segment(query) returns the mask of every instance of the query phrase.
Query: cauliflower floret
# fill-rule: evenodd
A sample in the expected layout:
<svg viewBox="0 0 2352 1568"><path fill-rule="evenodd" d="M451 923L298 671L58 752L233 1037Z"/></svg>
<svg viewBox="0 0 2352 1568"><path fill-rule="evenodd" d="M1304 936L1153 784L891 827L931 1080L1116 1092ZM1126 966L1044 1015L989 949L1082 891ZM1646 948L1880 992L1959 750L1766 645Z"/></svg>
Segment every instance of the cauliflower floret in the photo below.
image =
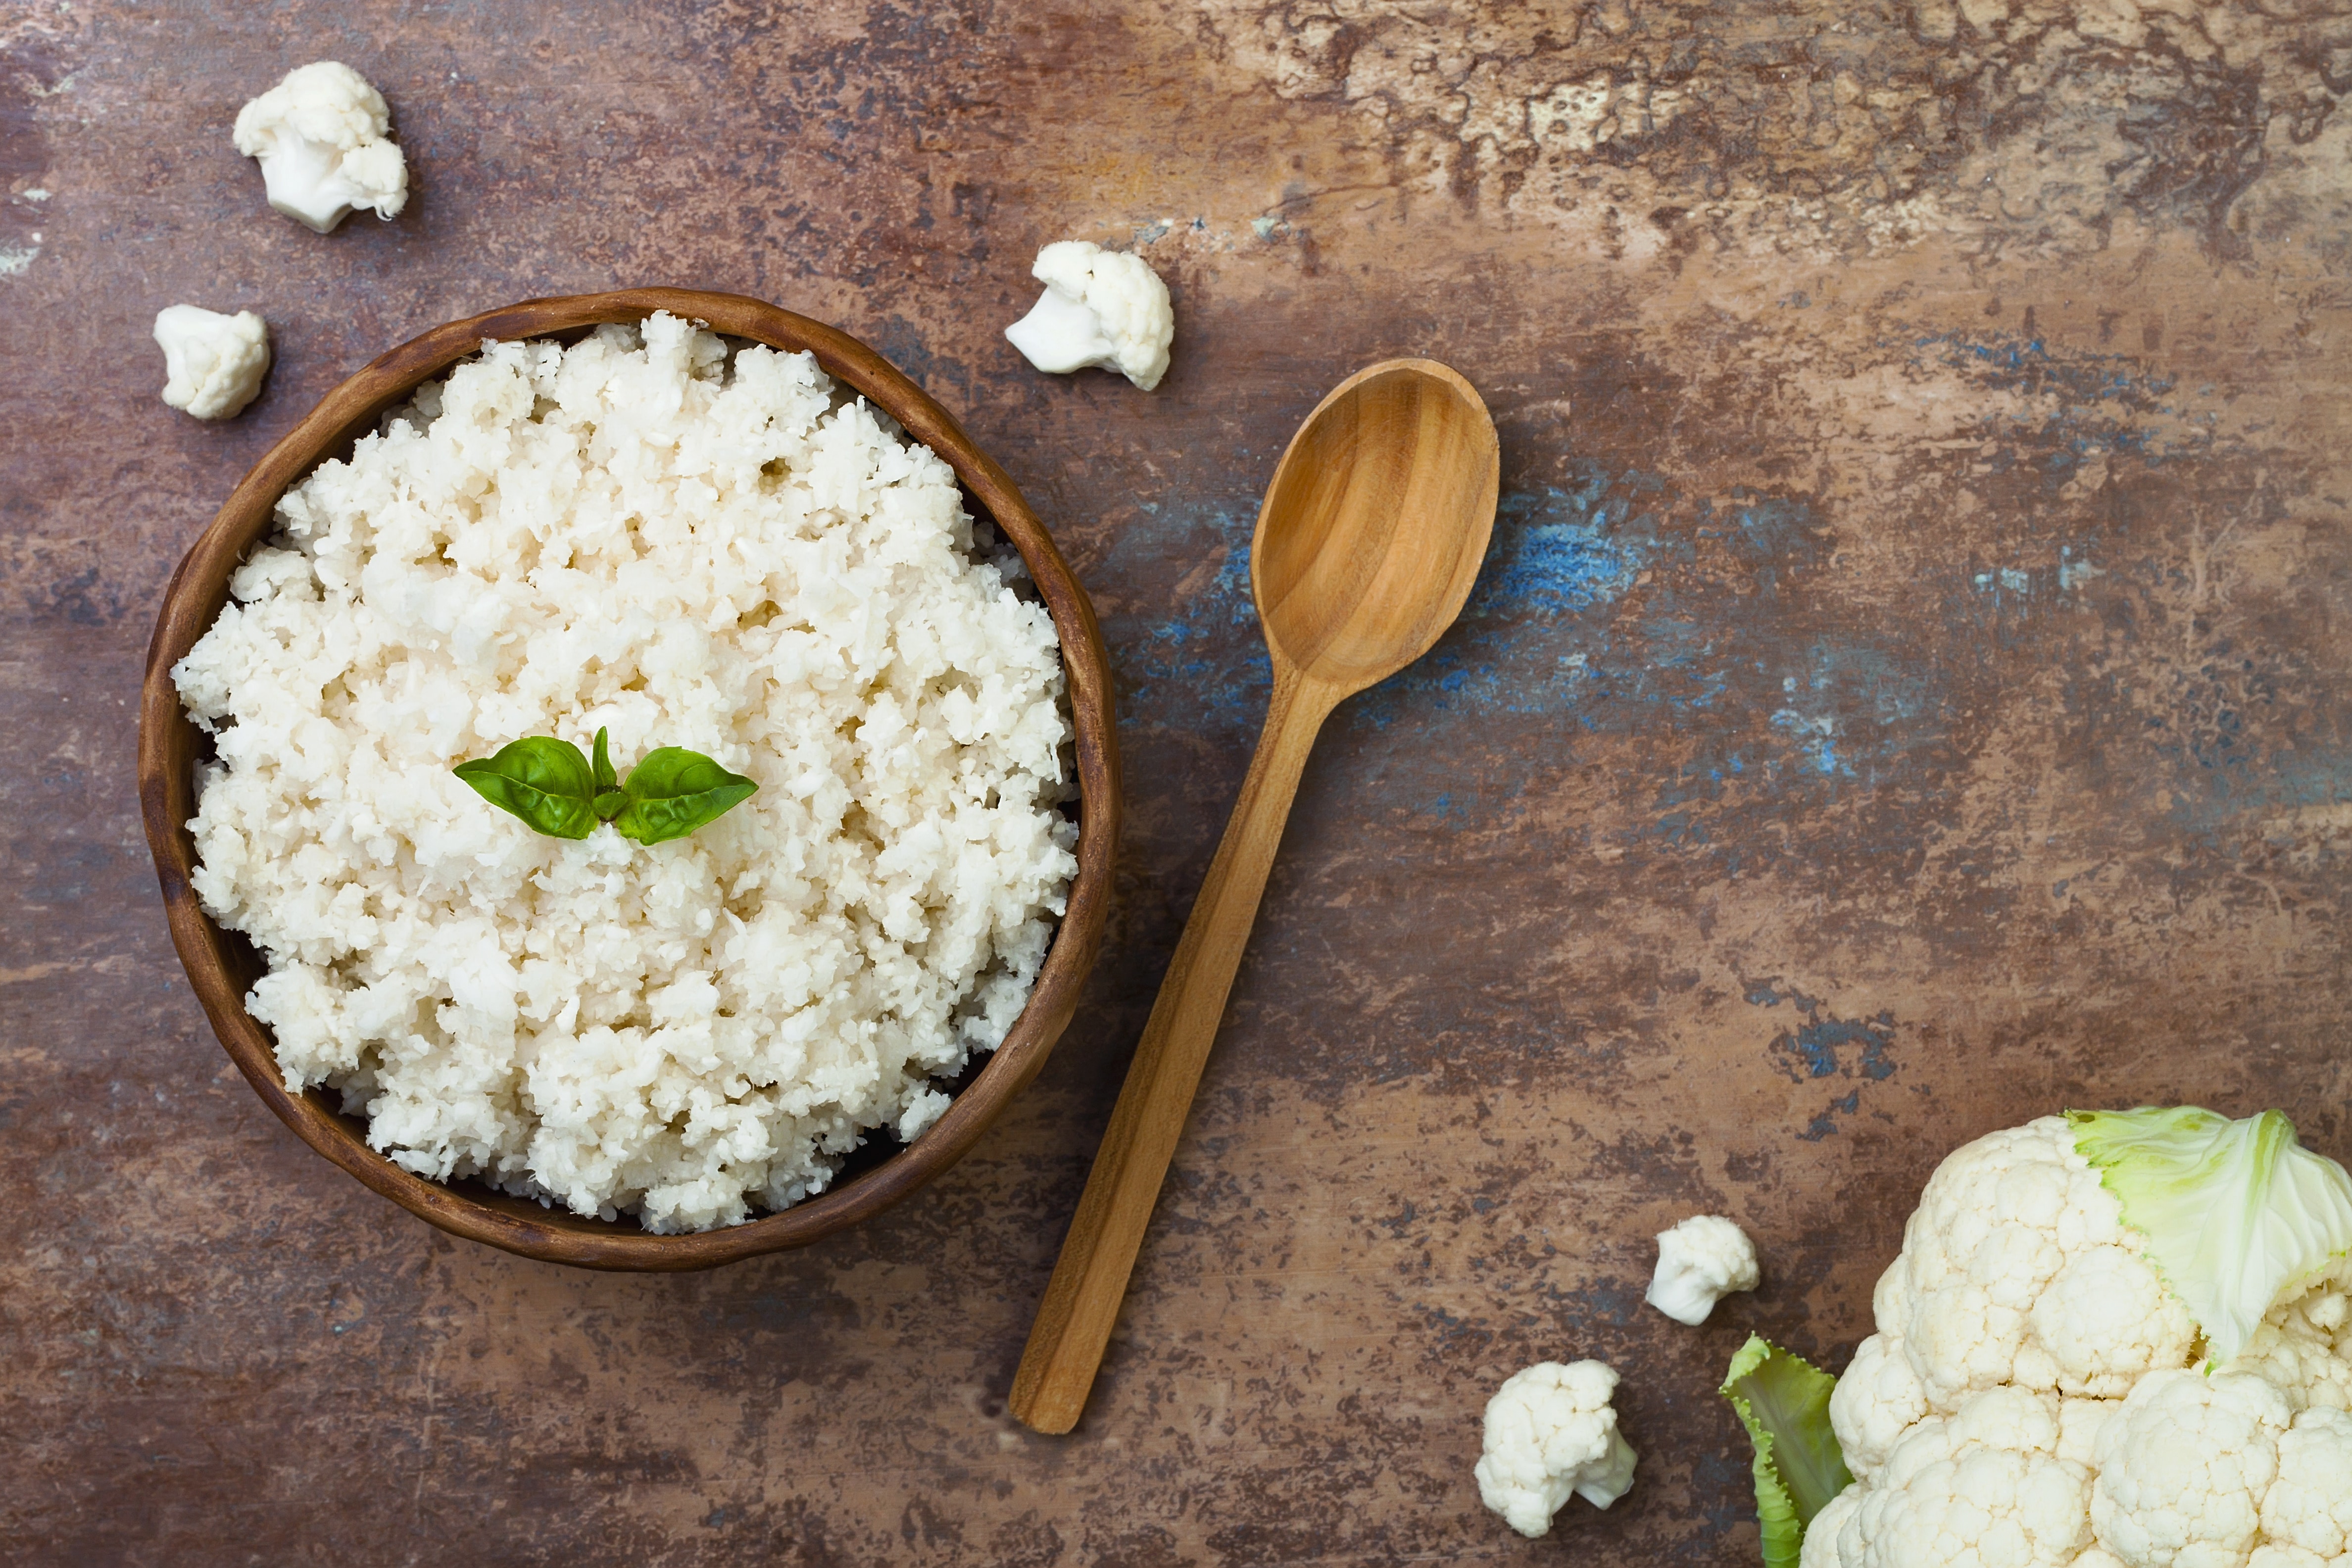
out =
<svg viewBox="0 0 2352 1568"><path fill-rule="evenodd" d="M2067 1398L2061 1400L2061 1432L2057 1451L2060 1456L2089 1468L2095 1463L2098 1440L2111 1416L2121 1407L2122 1401L2082 1398Z"/></svg>
<svg viewBox="0 0 2352 1568"><path fill-rule="evenodd" d="M1950 1411L1971 1393L2011 1382L2089 1397L2118 1397L2148 1370L2188 1364L2198 1335L2194 1323L2147 1260L2140 1238L2122 1225L2120 1205L2077 1152L2063 1119L2050 1117L1979 1139L1949 1155L1929 1181L1906 1231L1905 1247L1875 1294L1879 1330L1899 1342L1936 1411Z"/></svg>
<svg viewBox="0 0 2352 1568"><path fill-rule="evenodd" d="M1658 1235L1659 1257L1645 1300L1670 1318L1687 1325L1702 1324L1723 1295L1756 1289L1760 1279L1757 1255L1752 1243L1737 1224L1727 1217L1710 1215L1688 1217Z"/></svg>
<svg viewBox="0 0 2352 1568"><path fill-rule="evenodd" d="M1799 1568L1843 1568L1843 1539L1866 1494L1861 1486L1850 1486L1837 1495L1816 1517L1803 1536ZM1864 1550L1857 1533L1855 1551Z"/></svg>
<svg viewBox="0 0 2352 1568"><path fill-rule="evenodd" d="M2049 1281L2027 1315L2026 1348L2020 1354L2021 1366L2038 1382L2045 1366L2063 1393L2095 1398L2124 1396L2150 1367L2165 1367L2186 1356L2196 1334L2193 1322L2144 1258L2124 1246L2098 1245L2074 1254Z"/></svg>
<svg viewBox="0 0 2352 1568"><path fill-rule="evenodd" d="M2091 1519L2101 1544L2128 1563L2207 1568L2238 1568L2256 1542L2263 1499L2278 1475L2279 1442L2294 1415L2276 1387L2253 1376L2172 1370L2152 1373L2141 1381L2100 1433L2096 1449L2099 1472L2091 1500Z"/></svg>
<svg viewBox="0 0 2352 1568"><path fill-rule="evenodd" d="M1605 1510L1630 1488L1637 1457L1620 1432L1611 1402L1619 1375L1604 1363L1586 1359L1571 1364L1544 1362L1512 1375L1489 1401L1485 1413L1484 1452L1475 1470L1483 1502L1530 1539L1547 1534L1553 1515L1573 1493Z"/></svg>
<svg viewBox="0 0 2352 1568"><path fill-rule="evenodd" d="M2352 1415L2333 1408L2313 1407L2301 1414L2277 1445L2277 1479L2263 1498L2260 1516L2263 1536L2273 1543L2307 1552L2323 1561L2352 1557Z"/></svg>
<svg viewBox="0 0 2352 1568"><path fill-rule="evenodd" d="M331 232L353 209L365 207L387 220L402 210L407 196L407 177L403 151L389 138L390 118L384 100L362 76L341 62L322 61L299 68L240 110L232 131L237 152L260 160L269 205L321 234Z"/></svg>
<svg viewBox="0 0 2352 1568"><path fill-rule="evenodd" d="M1865 1339L1833 1389L1829 1405L1832 1426L1851 1472L1858 1479L1869 1479L1885 1461L1896 1442L1928 1413L1926 1388L1896 1341L1881 1332Z"/></svg>
<svg viewBox="0 0 2352 1568"><path fill-rule="evenodd" d="M1887 1457L1874 1485L1848 1487L1815 1521L1806 1537L1803 1568L1905 1568L1933 1563L1940 1568L2065 1568L2092 1540L2085 1509L2092 1479L2084 1467L2060 1457L2061 1419L2055 1396L2010 1386L1979 1394L1950 1415L1927 1419L1911 1428Z"/></svg>
<svg viewBox="0 0 2352 1568"><path fill-rule="evenodd" d="M1119 372L1142 391L1154 389L1168 368L1174 325L1168 288L1145 260L1133 254L1108 251L1087 241L1062 241L1045 246L1033 266L1033 276L1047 286L1031 312L1005 330L1005 335L1039 371L1062 374L1092 366Z"/></svg>
<svg viewBox="0 0 2352 1568"><path fill-rule="evenodd" d="M158 312L152 334L165 354L167 380L161 395L165 403L199 419L213 420L234 416L256 396L272 360L265 321L249 310L233 316L179 303Z"/></svg>
<svg viewBox="0 0 2352 1568"><path fill-rule="evenodd" d="M2352 1410L2352 1311L2347 1311L2347 1286L2352 1284L2352 1259L2347 1259L2301 1292L2273 1308L2227 1370L2252 1373L2280 1387L2298 1412L2310 1407Z"/></svg>

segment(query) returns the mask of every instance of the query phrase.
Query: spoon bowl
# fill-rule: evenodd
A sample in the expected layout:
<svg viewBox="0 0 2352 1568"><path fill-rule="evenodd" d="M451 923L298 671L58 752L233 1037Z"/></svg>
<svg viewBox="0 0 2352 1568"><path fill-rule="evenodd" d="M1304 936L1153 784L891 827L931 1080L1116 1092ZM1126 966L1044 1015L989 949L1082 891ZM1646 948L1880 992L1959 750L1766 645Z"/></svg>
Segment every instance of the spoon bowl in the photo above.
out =
<svg viewBox="0 0 2352 1568"><path fill-rule="evenodd" d="M1253 548L1253 588L1274 665L1274 686L1258 748L1155 1002L1034 1323L1008 1403L1014 1415L1043 1433L1068 1432L1081 1415L1223 1014L1307 758L1323 721L1340 700L1399 670L1429 648L1461 610L1488 545L1498 491L1498 440L1481 400L1461 375L1430 360L1392 360L1351 375L1318 405L1286 447L1261 509Z"/></svg>
<svg viewBox="0 0 2352 1568"><path fill-rule="evenodd" d="M1493 425L1475 389L1451 368L1429 360L1395 360L1370 366L1337 386L1310 415L1286 449L1262 506L1253 549L1252 590L1275 658L1343 696L1384 679L1425 653L1460 612L1488 545L1498 491L1498 450Z"/></svg>

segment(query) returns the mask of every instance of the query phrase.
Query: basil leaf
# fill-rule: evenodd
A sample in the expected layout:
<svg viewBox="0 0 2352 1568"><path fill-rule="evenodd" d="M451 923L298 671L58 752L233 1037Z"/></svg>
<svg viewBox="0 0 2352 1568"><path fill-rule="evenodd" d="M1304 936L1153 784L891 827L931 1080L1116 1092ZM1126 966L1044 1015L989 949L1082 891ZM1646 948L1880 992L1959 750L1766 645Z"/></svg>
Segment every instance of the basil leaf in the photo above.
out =
<svg viewBox="0 0 2352 1568"><path fill-rule="evenodd" d="M631 772L622 786L628 803L612 821L619 833L641 844L650 845L682 837L709 823L751 795L758 787L753 781L728 771L708 756L681 747L660 747L648 753Z"/></svg>
<svg viewBox="0 0 2352 1568"><path fill-rule="evenodd" d="M589 763L574 744L551 736L534 736L509 742L490 758L461 762L452 771L493 805L515 816L542 834L568 839L586 838L599 822L593 806L594 781Z"/></svg>
<svg viewBox="0 0 2352 1568"><path fill-rule="evenodd" d="M593 739L593 762L571 742L549 736L530 737L509 743L489 759L464 762L452 770L485 798L543 834L573 840L587 837L600 821L612 821L622 835L646 846L682 837L710 822L755 792L756 783L729 771L706 755L681 748L665 747L653 751L632 770L625 783L617 783L610 758L608 731L601 727Z"/></svg>

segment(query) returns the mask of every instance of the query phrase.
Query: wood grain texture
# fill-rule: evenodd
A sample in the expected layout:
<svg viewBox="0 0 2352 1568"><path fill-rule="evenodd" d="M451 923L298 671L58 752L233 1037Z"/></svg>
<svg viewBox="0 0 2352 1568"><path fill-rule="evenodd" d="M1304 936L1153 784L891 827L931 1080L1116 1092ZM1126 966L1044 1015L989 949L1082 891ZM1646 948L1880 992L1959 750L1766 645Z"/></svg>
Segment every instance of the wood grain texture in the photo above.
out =
<svg viewBox="0 0 2352 1568"><path fill-rule="evenodd" d="M841 331L750 298L657 287L526 301L436 328L383 354L334 389L248 472L172 575L149 648L141 700L138 774L142 813L173 934L195 996L232 1059L267 1105L316 1151L364 1184L446 1232L529 1258L598 1269L676 1271L702 1268L810 1243L899 1203L963 1155L1036 1072L1070 1019L1100 942L1119 814L1107 658L1091 605L1016 487L937 404L877 353ZM286 1090L269 1032L247 1013L245 997L260 971L257 954L205 915L193 891L194 783L203 738L183 709L170 672L218 616L234 571L272 528L278 499L320 462L341 455L388 410L488 341L565 336L600 323L638 321L662 310L783 351L813 353L826 373L865 396L950 464L972 505L1020 551L1061 638L1079 776L1077 867L1061 923L1023 1013L926 1134L801 1205L730 1227L673 1237L572 1215L468 1182L436 1183L400 1167L368 1144L364 1121L341 1113L335 1094Z"/></svg>
<svg viewBox="0 0 2352 1568"><path fill-rule="evenodd" d="M1685 1L1584 6L1244 0L1047 7L1029 0L655 0L361 8L308 0L40 0L0 18L0 1540L33 1563L864 1563L1752 1565L1757 1549L1744 1438L1714 1387L1748 1330L1843 1368L1927 1173L1958 1141L2062 1107L2167 1100L2289 1111L2315 1148L2352 1158L2352 118L2342 100L2352 25L2322 7ZM503 302L652 280L761 297L845 329L902 367L1007 468L1089 592L1109 651L1126 806L1101 957L1047 1066L966 1157L912 1200L808 1247L694 1274L589 1274L439 1233L324 1163L268 1111L217 1046L173 954L134 799L137 687L166 579L244 471L383 345ZM1088 1163L1246 767L1273 679L1251 608L1251 530L1283 442L1329 386L1370 359L1436 356L1478 385L1502 437L1502 495L1488 561L1458 621L1424 658L1326 721L1086 1417L1064 1438L1031 1433L1002 1404ZM320 237L273 214L227 133L237 106L297 63L342 58L384 90L416 181L407 210ZM1639 1479L1605 1514L1572 1501L1549 1540L1522 1542L1477 1501L1481 1408L1521 1365L1605 1359ZM1171 285L1179 337L1160 388L1033 373L1000 334L1034 301L1036 247L1071 237L1140 251ZM259 401L218 426L164 408L152 315L174 301L267 315L278 357ZM1642 1305L1657 1230L1701 1211L1737 1216L1762 1251L1765 1283L1688 1330Z"/></svg>
<svg viewBox="0 0 2352 1568"><path fill-rule="evenodd" d="M1212 1048L1314 740L1337 703L1393 674L1424 654L1460 613L1488 548L1500 471L1496 435L1482 400L1459 374L1428 360L1391 360L1351 374L1317 406L1286 447L1261 507L1251 550L1254 595L1272 662L1273 684L1260 741L1147 1022L1013 1379L1009 1402L1013 1415L1043 1434L1068 1433L1080 1417Z"/></svg>

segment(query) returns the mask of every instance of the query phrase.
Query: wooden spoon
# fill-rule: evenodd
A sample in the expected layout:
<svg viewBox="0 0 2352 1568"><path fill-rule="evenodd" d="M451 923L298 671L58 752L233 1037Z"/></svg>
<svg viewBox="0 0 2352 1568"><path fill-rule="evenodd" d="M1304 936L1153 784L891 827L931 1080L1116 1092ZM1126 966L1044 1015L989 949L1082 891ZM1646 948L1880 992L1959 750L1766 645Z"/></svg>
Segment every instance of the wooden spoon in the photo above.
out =
<svg viewBox="0 0 2352 1568"><path fill-rule="evenodd" d="M1483 402L1463 376L1431 360L1394 360L1372 365L1344 381L1315 409L1286 448L1262 507L1252 548L1252 584L1275 671L1268 715L1245 781L1155 1002L1030 1336L1010 1397L1012 1413L1039 1432L1066 1433L1080 1416L1217 1030L1306 760L1323 721L1339 701L1403 668L1428 649L1459 614L1487 548L1498 490L1498 440Z"/></svg>

